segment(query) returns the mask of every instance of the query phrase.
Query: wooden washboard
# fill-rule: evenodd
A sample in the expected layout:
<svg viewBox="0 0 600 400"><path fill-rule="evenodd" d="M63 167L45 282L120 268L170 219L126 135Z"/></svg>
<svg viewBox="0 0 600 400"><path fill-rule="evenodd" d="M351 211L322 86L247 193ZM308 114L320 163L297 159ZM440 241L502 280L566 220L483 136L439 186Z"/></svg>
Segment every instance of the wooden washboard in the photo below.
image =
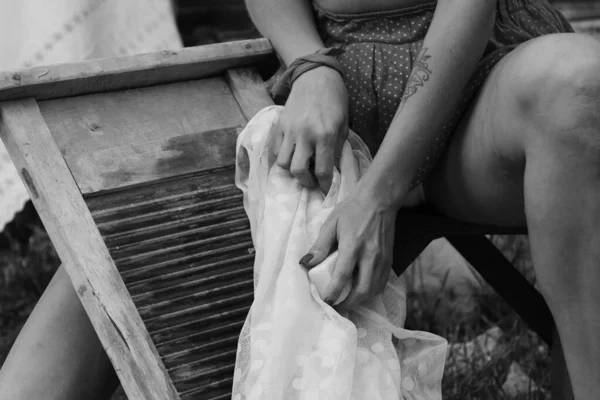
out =
<svg viewBox="0 0 600 400"><path fill-rule="evenodd" d="M240 192L234 185L235 144L237 135L253 115L272 103L254 66L264 62L277 65L271 44L263 38L121 58L60 65L0 74L0 133L56 249L130 399L230 399L238 335L253 298L253 246Z"/></svg>

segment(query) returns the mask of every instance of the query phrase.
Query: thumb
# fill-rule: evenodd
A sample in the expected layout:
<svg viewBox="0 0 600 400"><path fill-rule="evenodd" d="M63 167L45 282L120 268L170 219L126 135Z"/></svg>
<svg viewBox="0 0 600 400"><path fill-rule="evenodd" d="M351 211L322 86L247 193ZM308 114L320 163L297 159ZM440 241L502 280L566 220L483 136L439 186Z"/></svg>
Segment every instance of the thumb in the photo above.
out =
<svg viewBox="0 0 600 400"><path fill-rule="evenodd" d="M341 128L342 132L338 136L335 148L334 159L334 164L339 170L340 168L340 163L343 151L343 148L347 137L348 137L349 133L347 124L343 124L345 125Z"/></svg>
<svg viewBox="0 0 600 400"><path fill-rule="evenodd" d="M311 269L323 261L330 253L337 239L337 220L330 218L322 225L317 239L307 254L302 257L299 263L306 268Z"/></svg>
<svg viewBox="0 0 600 400"><path fill-rule="evenodd" d="M269 139L268 146L271 156L272 154L276 160L278 156L284 139L283 129L282 124L280 118L278 118L271 130L268 139Z"/></svg>

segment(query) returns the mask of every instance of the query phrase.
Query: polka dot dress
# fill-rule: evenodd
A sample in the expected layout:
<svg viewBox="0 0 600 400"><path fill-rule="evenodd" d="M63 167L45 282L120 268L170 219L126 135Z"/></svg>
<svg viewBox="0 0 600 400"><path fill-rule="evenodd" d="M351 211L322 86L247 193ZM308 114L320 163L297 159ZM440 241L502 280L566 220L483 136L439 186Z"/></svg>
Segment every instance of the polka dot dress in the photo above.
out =
<svg viewBox="0 0 600 400"><path fill-rule="evenodd" d="M317 20L321 35L327 46L342 46L346 50L338 58L344 67L346 83L350 98L350 126L365 142L374 155L385 135L399 105L404 88L412 69L413 63L421 48L437 4L433 2L399 10L358 14L334 14L315 7ZM535 37L548 34L573 31L566 19L545 0L499 0L495 28L478 68L465 91L462 102L454 115L444 126L443 130L454 130L471 101L491 70L500 59L520 44ZM441 147L445 144L440 141L436 146Z"/></svg>

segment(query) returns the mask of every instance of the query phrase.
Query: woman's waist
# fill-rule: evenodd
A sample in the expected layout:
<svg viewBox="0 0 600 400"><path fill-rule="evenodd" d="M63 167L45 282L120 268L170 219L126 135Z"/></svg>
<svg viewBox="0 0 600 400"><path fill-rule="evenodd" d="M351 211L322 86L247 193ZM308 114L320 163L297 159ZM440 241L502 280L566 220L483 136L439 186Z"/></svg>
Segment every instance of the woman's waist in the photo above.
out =
<svg viewBox="0 0 600 400"><path fill-rule="evenodd" d="M436 7L436 2L431 2L385 10L356 13L340 13L322 9L318 5L314 6L320 33L324 41L328 45L378 44L403 45L420 41L425 37Z"/></svg>
<svg viewBox="0 0 600 400"><path fill-rule="evenodd" d="M332 17L343 18L359 18L385 16L393 15L408 10L421 7L429 7L436 4L438 0L372 0L368 1L360 0L312 0L313 6L317 11Z"/></svg>
<svg viewBox="0 0 600 400"><path fill-rule="evenodd" d="M331 8L323 9L320 4L324 1L313 4L321 36L327 45L377 44L404 45L415 43L423 40L432 21L437 4L436 0L416 0L394 1L396 7L372 11L356 12L335 12L330 9L341 9L333 5L344 0L331 0ZM547 0L499 0L498 6L505 18L512 18L510 16L522 9L536 3L543 3L547 4Z"/></svg>
<svg viewBox="0 0 600 400"><path fill-rule="evenodd" d="M336 20L357 20L375 18L382 18L399 17L433 9L436 7L438 0L372 0L368 1L360 0L313 0L312 4L317 14ZM510 13L515 12L530 4L544 2L548 0L498 0L500 5Z"/></svg>
<svg viewBox="0 0 600 400"><path fill-rule="evenodd" d="M354 0L349 2L345 0L327 0L323 1L313 1L313 7L317 16L340 22L360 21L409 16L425 11L430 11L434 10L437 4L437 0L378 0L365 2L364 0Z"/></svg>

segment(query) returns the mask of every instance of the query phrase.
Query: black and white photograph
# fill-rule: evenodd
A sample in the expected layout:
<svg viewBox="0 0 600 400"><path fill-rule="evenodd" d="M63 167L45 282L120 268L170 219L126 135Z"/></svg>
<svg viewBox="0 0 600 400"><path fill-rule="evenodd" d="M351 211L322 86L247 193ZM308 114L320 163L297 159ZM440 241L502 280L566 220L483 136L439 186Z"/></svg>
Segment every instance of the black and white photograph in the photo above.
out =
<svg viewBox="0 0 600 400"><path fill-rule="evenodd" d="M600 0L0 0L0 400L600 400Z"/></svg>

